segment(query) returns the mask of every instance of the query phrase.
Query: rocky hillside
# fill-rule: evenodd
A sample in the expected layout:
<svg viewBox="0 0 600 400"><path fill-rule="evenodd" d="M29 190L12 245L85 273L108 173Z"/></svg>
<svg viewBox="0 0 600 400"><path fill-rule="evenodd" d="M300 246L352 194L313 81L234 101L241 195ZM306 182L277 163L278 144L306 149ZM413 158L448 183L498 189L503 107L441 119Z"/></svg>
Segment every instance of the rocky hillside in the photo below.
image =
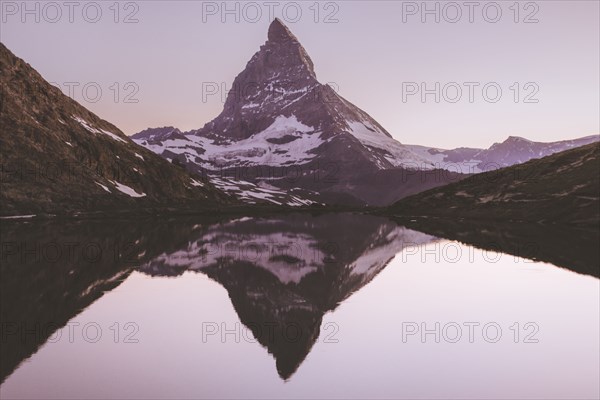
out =
<svg viewBox="0 0 600 400"><path fill-rule="evenodd" d="M137 145L112 124L100 118L50 84L26 62L16 56L0 42L0 84L2 89L0 106L1 190L1 216L19 215L68 214L87 212L127 210L132 211L179 208L184 207L196 210L216 208L228 204L231 200L207 181L190 176L184 169L173 165L155 154Z"/></svg>
<svg viewBox="0 0 600 400"><path fill-rule="evenodd" d="M457 218L506 220L569 224L596 227L600 222L600 144L593 143L588 145L569 150L522 164L472 176L462 181L415 195L402 200L386 210L391 213L401 215L436 216Z"/></svg>

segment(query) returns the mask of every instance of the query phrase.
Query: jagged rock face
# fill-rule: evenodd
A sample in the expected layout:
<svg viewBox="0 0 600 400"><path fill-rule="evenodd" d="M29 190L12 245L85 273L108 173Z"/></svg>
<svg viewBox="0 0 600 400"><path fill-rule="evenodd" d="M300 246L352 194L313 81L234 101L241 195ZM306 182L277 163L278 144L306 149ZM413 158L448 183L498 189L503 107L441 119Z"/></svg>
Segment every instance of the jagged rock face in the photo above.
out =
<svg viewBox="0 0 600 400"><path fill-rule="evenodd" d="M0 42L0 85L2 89L0 121L1 173L1 215L71 214L85 212L141 211L157 207L166 208L182 206L204 208L228 204L230 199L207 182L195 180L181 168L174 166L155 154L137 145L115 126L97 116L50 84L28 64L14 55Z"/></svg>
<svg viewBox="0 0 600 400"><path fill-rule="evenodd" d="M302 46L286 27L276 19L269 28L268 40L248 63L244 71L236 77L225 103L223 112L214 120L208 123L200 133L217 133L233 139L245 139L267 128L280 113L282 107L307 95L312 93L319 85L316 78L312 61Z"/></svg>
<svg viewBox="0 0 600 400"><path fill-rule="evenodd" d="M347 120L366 120L379 128L384 135L390 135L366 114L341 98L329 86L320 84L316 77L312 60L298 40L282 22L276 18L269 27L268 40L252 58L244 70L235 79L221 114L195 134L202 135L216 134L236 140L248 138L268 128L280 116L290 117L294 116L303 124L313 129L305 134L318 134L325 139L348 130Z"/></svg>

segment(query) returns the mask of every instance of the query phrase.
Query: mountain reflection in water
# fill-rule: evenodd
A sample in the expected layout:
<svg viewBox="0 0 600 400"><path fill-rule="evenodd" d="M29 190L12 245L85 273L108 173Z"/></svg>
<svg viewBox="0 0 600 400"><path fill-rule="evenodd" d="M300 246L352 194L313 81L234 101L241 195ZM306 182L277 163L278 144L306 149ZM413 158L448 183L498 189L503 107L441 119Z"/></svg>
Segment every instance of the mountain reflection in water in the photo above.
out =
<svg viewBox="0 0 600 400"><path fill-rule="evenodd" d="M446 237L452 236L446 227L434 229L430 220L419 232L419 223L412 221L409 229L385 217L350 213L333 213L314 215L300 214L240 218L232 220L190 219L46 222L2 223L1 316L3 331L0 370L3 382L26 359L33 355L53 333L107 292L117 288L134 270L152 276L177 276L189 271L204 274L226 289L240 321L251 331L255 339L275 357L277 372L282 379L288 379L298 369L319 336L323 317L372 280L401 250L440 241L433 234ZM542 230L532 228L537 237L528 236L539 245L521 256L554 263L581 272L597 276L598 261L597 250L592 243L598 235L579 236L579 251L563 251L557 263L556 248ZM496 243L494 250L510 252L509 227L486 230L486 240ZM487 248L456 227L457 239ZM295 340L287 340L290 330L294 331ZM569 237L569 231L562 230L561 236ZM495 242L493 232L499 233ZM473 232L473 238L482 236ZM35 328L36 335L29 334Z"/></svg>

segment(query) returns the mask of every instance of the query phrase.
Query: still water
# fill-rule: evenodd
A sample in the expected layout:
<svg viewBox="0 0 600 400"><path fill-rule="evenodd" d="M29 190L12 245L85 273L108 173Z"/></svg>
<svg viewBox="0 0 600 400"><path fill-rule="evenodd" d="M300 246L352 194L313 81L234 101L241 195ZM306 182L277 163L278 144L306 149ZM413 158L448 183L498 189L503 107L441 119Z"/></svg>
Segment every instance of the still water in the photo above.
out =
<svg viewBox="0 0 600 400"><path fill-rule="evenodd" d="M395 222L383 217L354 214L295 215L217 220L107 221L2 224L2 380L1 398L547 398L598 398L600 394L600 293L596 233L533 227L469 227L462 231L455 223L452 234L430 221Z"/></svg>

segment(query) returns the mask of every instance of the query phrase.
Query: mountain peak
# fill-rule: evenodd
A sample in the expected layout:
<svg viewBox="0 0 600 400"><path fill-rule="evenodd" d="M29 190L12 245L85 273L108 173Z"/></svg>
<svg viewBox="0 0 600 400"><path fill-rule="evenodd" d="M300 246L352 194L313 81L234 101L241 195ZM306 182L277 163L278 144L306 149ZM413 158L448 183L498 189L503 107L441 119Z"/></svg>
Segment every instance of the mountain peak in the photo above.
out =
<svg viewBox="0 0 600 400"><path fill-rule="evenodd" d="M293 35L289 29L279 18L275 18L271 23L268 30L268 40L274 42L297 41L297 38Z"/></svg>
<svg viewBox="0 0 600 400"><path fill-rule="evenodd" d="M516 136L509 136L505 141L504 143L517 142L527 142L531 143L531 141L522 137Z"/></svg>

